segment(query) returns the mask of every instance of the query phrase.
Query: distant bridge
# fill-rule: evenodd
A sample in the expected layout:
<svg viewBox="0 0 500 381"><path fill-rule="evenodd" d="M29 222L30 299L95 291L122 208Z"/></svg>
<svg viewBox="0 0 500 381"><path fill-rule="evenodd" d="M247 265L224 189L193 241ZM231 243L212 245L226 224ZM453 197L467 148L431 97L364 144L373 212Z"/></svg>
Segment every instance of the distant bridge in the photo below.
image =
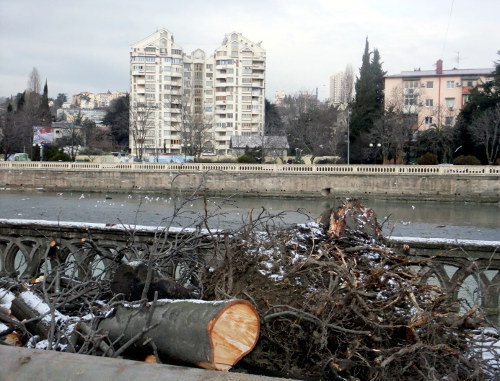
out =
<svg viewBox="0 0 500 381"><path fill-rule="evenodd" d="M90 277L107 277L110 263L118 252L129 260L136 259L145 253L158 250L158 244L164 241L179 244L184 239L196 240L198 249L209 251L214 245L213 240L223 238L219 236L211 237L205 232L176 228L163 231L160 227L142 226L126 226L89 223L77 223L49 221L13 220L0 219L0 276L9 276L30 278L41 273L44 266L51 266L55 264L50 252L56 247L60 254L58 259L69 263L73 277L83 280ZM390 243L398 253L405 251L406 255L431 259L427 267L415 269L426 274L423 279L430 283L437 284L451 292L453 298L464 298L471 303L478 304L496 325L500 323L500 241L486 241L392 237ZM175 276L177 269L172 265L170 275Z"/></svg>

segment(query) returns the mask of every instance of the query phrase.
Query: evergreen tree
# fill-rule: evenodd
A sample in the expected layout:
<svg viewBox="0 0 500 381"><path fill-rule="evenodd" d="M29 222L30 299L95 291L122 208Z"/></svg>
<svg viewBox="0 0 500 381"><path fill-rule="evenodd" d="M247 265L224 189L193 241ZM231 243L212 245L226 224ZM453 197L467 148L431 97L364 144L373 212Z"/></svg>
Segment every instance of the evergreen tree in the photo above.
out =
<svg viewBox="0 0 500 381"><path fill-rule="evenodd" d="M284 128L282 120L275 103L271 103L268 99L265 99L265 124L264 135L282 135L284 132L283 128Z"/></svg>
<svg viewBox="0 0 500 381"><path fill-rule="evenodd" d="M349 138L351 145L351 162L356 163L361 162L368 143L369 135L373 127L376 120L383 114L384 106L384 77L385 73L382 69L382 65L379 52L376 48L373 53L370 52L368 38L367 37L359 76L356 80L355 87L356 92L354 101L352 105L352 114L350 120L350 134Z"/></svg>
<svg viewBox="0 0 500 381"><path fill-rule="evenodd" d="M371 65L371 70L374 83L375 91L375 108L378 114L377 116L381 116L384 112L384 93L385 79L384 79L386 72L382 68L382 64L380 60L380 54L378 49L374 49L373 58Z"/></svg>
<svg viewBox="0 0 500 381"><path fill-rule="evenodd" d="M117 145L123 149L128 147L129 143L129 95L118 98L112 101L109 109L103 120L103 123L110 126L112 135Z"/></svg>
<svg viewBox="0 0 500 381"><path fill-rule="evenodd" d="M50 127L52 122L52 117L49 105L48 92L48 87L47 82L46 80L44 87L42 96L41 101L39 107L39 122L41 126L43 126Z"/></svg>

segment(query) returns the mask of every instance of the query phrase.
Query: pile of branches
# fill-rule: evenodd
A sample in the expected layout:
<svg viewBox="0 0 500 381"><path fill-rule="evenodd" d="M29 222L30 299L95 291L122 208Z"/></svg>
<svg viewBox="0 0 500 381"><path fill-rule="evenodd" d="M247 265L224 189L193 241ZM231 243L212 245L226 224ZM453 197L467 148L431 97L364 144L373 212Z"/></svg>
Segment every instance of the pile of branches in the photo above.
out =
<svg viewBox="0 0 500 381"><path fill-rule="evenodd" d="M101 256L107 260L106 272L102 272L97 260L73 261L55 256L51 266L32 279L0 278L0 344L14 345L94 355L144 360L147 355L156 362L173 362L158 355L153 339L146 340L147 327L135 338L126 342L110 340L98 327L101 321L114 313L115 306L126 300L135 300L146 305L148 301L176 297L169 294L172 289L178 296L209 300L246 299L255 306L261 321L260 337L256 347L236 365L235 370L267 375L305 379L342 380L389 380L398 379L427 380L456 379L471 380L494 379L499 365L487 360L485 353L494 359L499 357L492 345L499 340L495 330L487 338L480 312L474 307L460 314L458 304L440 287L427 284L417 269L427 266L425 262L397 252L388 246L373 211L350 199L339 208L326 211L314 222L285 228L277 226L267 214L254 218L236 232L216 232L198 229L192 234L180 234L173 240L159 233L151 247L134 247L133 240L123 250L112 253L88 240L85 255ZM123 264L130 264L141 261L140 274L124 272L122 278L131 280L134 287L112 281ZM30 315L15 307L24 303L32 307ZM46 263L51 261L49 250Z"/></svg>
<svg viewBox="0 0 500 381"><path fill-rule="evenodd" d="M489 369L472 343L483 318L474 307L464 314L457 314L457 302L450 299L445 291L439 287L426 284L415 269L427 264L396 253L387 245L373 211L354 201L347 201L340 209L326 211L315 223L297 226L288 230L260 232L246 231L234 237L219 265L208 269L204 275L204 298L213 299L236 297L250 300L261 314L261 336L257 347L244 360L244 364L256 372L302 379L353 380L389 380L396 379L429 380L451 379L478 380L493 376L495 369Z"/></svg>

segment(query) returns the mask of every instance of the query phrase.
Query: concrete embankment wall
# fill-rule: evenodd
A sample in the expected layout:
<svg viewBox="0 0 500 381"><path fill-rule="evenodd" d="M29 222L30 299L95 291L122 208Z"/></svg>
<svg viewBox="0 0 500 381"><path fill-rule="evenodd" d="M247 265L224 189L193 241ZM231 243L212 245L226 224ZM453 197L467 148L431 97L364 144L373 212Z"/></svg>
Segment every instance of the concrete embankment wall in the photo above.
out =
<svg viewBox="0 0 500 381"><path fill-rule="evenodd" d="M253 196L306 197L353 197L364 198L371 197L393 199L490 202L500 202L500 177L496 174L447 174L443 175L432 173L413 174L403 173L344 173L313 172L309 173L266 171L225 171L210 169L206 171L194 170L127 168L122 170L118 168L81 169L75 168L0 168L0 186L13 189L43 189L49 191L139 192L157 192L205 190L212 194L233 194Z"/></svg>

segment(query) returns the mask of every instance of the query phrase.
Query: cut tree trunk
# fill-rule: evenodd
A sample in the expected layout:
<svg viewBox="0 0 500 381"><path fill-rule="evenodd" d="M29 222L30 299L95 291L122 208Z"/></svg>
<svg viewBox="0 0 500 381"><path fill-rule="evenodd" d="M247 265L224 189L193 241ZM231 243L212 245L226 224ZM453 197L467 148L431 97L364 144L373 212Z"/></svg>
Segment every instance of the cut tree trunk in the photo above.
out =
<svg viewBox="0 0 500 381"><path fill-rule="evenodd" d="M98 329L106 332L112 341L119 339L121 344L134 339L151 339L160 354L194 364L207 369L228 370L253 349L258 339L260 326L259 316L255 309L249 302L242 300L216 301L215 302L195 300L160 300L155 303L151 303L142 308L138 305L125 304L118 306L114 316L104 320L100 323Z"/></svg>

